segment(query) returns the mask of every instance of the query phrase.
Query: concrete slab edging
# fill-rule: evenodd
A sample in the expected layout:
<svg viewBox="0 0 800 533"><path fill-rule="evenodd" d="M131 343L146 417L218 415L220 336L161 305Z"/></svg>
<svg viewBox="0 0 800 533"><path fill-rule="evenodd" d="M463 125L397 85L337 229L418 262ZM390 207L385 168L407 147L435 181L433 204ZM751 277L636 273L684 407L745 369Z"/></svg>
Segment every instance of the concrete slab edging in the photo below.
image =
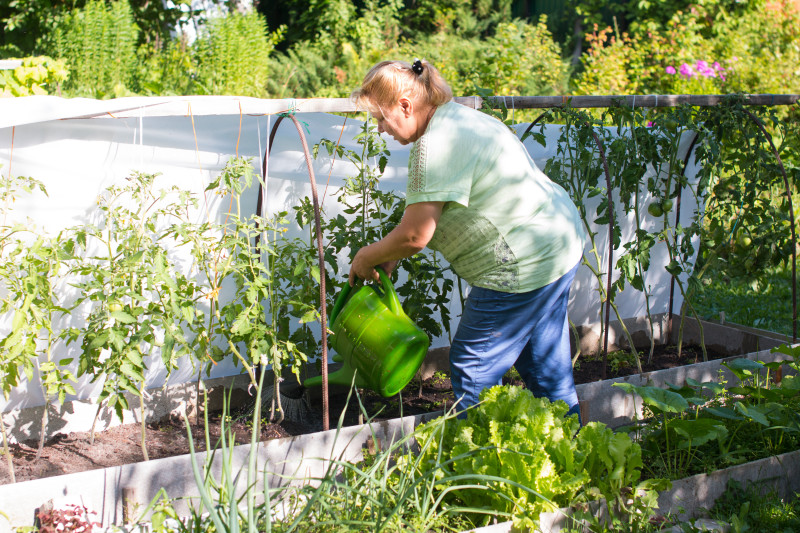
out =
<svg viewBox="0 0 800 533"><path fill-rule="evenodd" d="M103 526L122 523L126 506L134 505L143 510L163 487L170 498L196 497L198 493L193 474L190 454L59 476L50 477L0 486L0 509L7 519L0 513L0 532L10 532L19 526L32 526L37 509L50 502L58 509L71 504L83 505L96 513ZM260 473L268 469L269 483L274 487L305 482L309 479L322 477L331 460L356 462L362 459L362 451L376 441L378 446L385 447L411 433L417 425L442 414L438 412L383 421L259 443L258 458ZM234 469L246 468L251 445L236 445L232 450ZM181 499L174 502L178 515L185 515L189 512L188 500ZM214 471L217 476L221 470L221 459L217 455L214 459ZM197 453L197 462L201 466L205 462L206 452ZM135 501L128 500L135 495Z"/></svg>
<svg viewBox="0 0 800 533"><path fill-rule="evenodd" d="M792 357L779 353L771 353L769 349L758 352L672 368L595 382L577 385L576 388L581 407L582 420L601 422L612 428L627 424L637 416L641 415L641 401L614 385L616 383L628 383L638 386L649 385L663 387L669 384L684 385L688 377L700 382L717 381L721 378L730 381L735 379L733 373L721 364L743 357L763 362L790 360Z"/></svg>

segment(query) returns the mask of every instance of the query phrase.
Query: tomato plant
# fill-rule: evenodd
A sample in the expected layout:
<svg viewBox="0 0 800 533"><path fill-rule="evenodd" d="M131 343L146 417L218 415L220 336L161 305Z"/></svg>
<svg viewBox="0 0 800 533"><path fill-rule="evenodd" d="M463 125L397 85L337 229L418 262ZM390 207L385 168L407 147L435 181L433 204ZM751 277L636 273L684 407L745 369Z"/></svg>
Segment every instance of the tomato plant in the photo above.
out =
<svg viewBox="0 0 800 533"><path fill-rule="evenodd" d="M186 312L175 303L175 294L182 291L195 292L195 285L176 269L168 255L166 223L177 218L179 209L178 202L161 202L168 195L181 196L179 189L160 191L155 189L157 174L132 173L125 183L110 187L98 197L98 209L101 216L99 222L71 228L64 236L74 253L69 260L71 274L80 279L75 285L81 292L69 308L74 314L84 310L87 314L85 327L73 327L64 333L69 343L80 342L82 355L77 364L77 377L88 376L90 380L102 382L97 415L105 404L114 409L120 420L129 405L124 393L129 392L140 399L143 456L148 457L145 441L145 393L147 381L148 358L159 356L168 376L178 365L179 358L188 353L187 342L182 330L177 325Z"/></svg>

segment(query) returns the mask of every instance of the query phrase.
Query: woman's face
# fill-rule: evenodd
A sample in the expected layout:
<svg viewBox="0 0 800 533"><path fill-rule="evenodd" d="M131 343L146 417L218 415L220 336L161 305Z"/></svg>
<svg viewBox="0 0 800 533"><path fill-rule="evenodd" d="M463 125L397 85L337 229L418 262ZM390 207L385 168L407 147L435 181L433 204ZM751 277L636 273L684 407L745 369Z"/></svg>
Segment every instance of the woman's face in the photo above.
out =
<svg viewBox="0 0 800 533"><path fill-rule="evenodd" d="M413 112L413 108L407 99L403 98L397 102L389 106L376 106L377 110L371 114L377 123L379 133L387 133L402 145L406 145L415 142L421 135L424 131L424 126L420 132L420 124L419 117Z"/></svg>

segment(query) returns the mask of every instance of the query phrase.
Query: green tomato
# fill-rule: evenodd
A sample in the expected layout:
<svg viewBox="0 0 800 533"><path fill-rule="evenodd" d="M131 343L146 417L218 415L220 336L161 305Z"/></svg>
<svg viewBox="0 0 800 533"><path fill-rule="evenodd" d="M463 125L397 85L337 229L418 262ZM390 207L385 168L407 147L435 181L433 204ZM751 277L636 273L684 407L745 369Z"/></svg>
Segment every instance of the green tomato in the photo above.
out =
<svg viewBox="0 0 800 533"><path fill-rule="evenodd" d="M750 247L752 243L752 239L744 232L740 232L737 238L737 244L745 251Z"/></svg>
<svg viewBox="0 0 800 533"><path fill-rule="evenodd" d="M662 201L661 206L662 209L664 213L669 213L673 206L673 201L670 199L666 199Z"/></svg>
<svg viewBox="0 0 800 533"><path fill-rule="evenodd" d="M112 302L108 304L108 308L110 312L117 312L122 311L123 307L119 302Z"/></svg>
<svg viewBox="0 0 800 533"><path fill-rule="evenodd" d="M668 118L665 122L664 124L666 129L671 132L676 132L679 126L678 121L673 118Z"/></svg>
<svg viewBox="0 0 800 533"><path fill-rule="evenodd" d="M663 210L660 204L658 203L651 203L648 207L647 209L649 214L654 217L661 217L663 214Z"/></svg>

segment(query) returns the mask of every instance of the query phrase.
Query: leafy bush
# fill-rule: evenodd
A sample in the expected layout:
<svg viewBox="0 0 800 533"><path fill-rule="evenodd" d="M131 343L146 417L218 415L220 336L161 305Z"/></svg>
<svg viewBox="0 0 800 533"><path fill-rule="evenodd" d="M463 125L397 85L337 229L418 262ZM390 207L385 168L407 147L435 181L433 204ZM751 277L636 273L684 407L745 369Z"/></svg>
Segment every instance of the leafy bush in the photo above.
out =
<svg viewBox="0 0 800 533"><path fill-rule="evenodd" d="M746 17L728 19L719 32L717 49L726 51L729 58L736 58L734 72L730 77L730 92L753 92L778 94L798 92L797 80L800 76L800 12L800 3L788 0L757 1L755 10Z"/></svg>
<svg viewBox="0 0 800 533"><path fill-rule="evenodd" d="M73 95L98 97L119 96L126 95L131 89L137 63L136 50L139 31L134 21L128 0L114 0L108 5L102 0L90 0L83 8L74 9L58 20L49 47L53 55L66 61L71 74L65 85L65 90L69 90Z"/></svg>
<svg viewBox="0 0 800 533"><path fill-rule="evenodd" d="M0 3L0 58L10 58L37 54L44 38L48 36L52 30L55 19L60 10L53 5L58 3L51 0L11 0Z"/></svg>
<svg viewBox="0 0 800 533"><path fill-rule="evenodd" d="M560 47L556 44L547 28L545 18L537 24L528 24L521 21L499 24L496 33L485 41L484 53L479 55L475 68L479 75L477 82L479 86L493 89L494 94L509 95L556 94L564 89L568 71L566 63L562 60Z"/></svg>
<svg viewBox="0 0 800 533"><path fill-rule="evenodd" d="M185 34L181 34L180 38L170 40L164 43L157 42L144 45L139 48L139 70L137 77L139 88L144 95L167 96L192 94L194 90L194 76L188 75L193 69L193 60L192 49Z"/></svg>
<svg viewBox="0 0 800 533"><path fill-rule="evenodd" d="M495 34L483 40L462 38L449 34L438 34L411 42L402 43L399 48L399 57L408 60L418 57L424 57L437 67L448 82L456 95L476 94L476 87L487 88L492 94L511 95L554 94L565 90L569 66L561 59L561 48L554 42L544 19L535 25L519 20L498 25Z"/></svg>
<svg viewBox="0 0 800 533"><path fill-rule="evenodd" d="M69 72L63 60L55 60L45 56L24 58L21 65L12 70L0 70L0 97L15 96L41 95L60 90L60 83L67 79Z"/></svg>
<svg viewBox="0 0 800 533"><path fill-rule="evenodd" d="M793 93L800 50L797 45L800 22L800 9L788 1L761 1L748 3L747 11L739 16L729 16L721 6L722 2L693 6L685 11L677 10L662 24L633 24L629 33L612 32L610 28L596 30L586 37L590 48L582 59L583 71L572 81L576 94L709 94L739 92L762 93Z"/></svg>
<svg viewBox="0 0 800 533"><path fill-rule="evenodd" d="M414 2L414 9L407 9L403 18L405 28L409 28L410 32L439 33L447 33L466 38L474 38L491 35L497 25L511 18L513 1L509 0L418 0Z"/></svg>
<svg viewBox="0 0 800 533"><path fill-rule="evenodd" d="M268 35L265 19L255 12L250 12L246 14L232 13L224 17L211 19L195 45L196 72L193 74L199 94L220 94L264 97L269 73L269 66L267 59L281 37L281 31Z"/></svg>
<svg viewBox="0 0 800 533"><path fill-rule="evenodd" d="M268 87L269 94L274 97L346 97L372 65L380 60L391 57L399 36L399 2L391 1L380 4L374 0L365 2L364 10L359 16L350 2L329 2L336 8L318 11L322 14L312 25L318 29L313 37L297 42L282 54L277 54L270 59L272 75Z"/></svg>
<svg viewBox="0 0 800 533"><path fill-rule="evenodd" d="M346 22L347 32L321 32L314 41L303 41L271 59L273 75L269 83L269 94L276 97L344 97L361 82L362 77L373 64L384 59L403 59L410 62L416 57L425 58L437 67L457 95L475 94L476 87L487 87L495 94L519 95L560 93L565 89L569 69L561 57L561 51L548 30L544 19L535 25L520 20L496 23L493 34L486 38L466 37L457 32L445 32L423 35L396 44L394 34L383 29L397 25L397 14L387 8L375 8L358 17Z"/></svg>
<svg viewBox="0 0 800 533"><path fill-rule="evenodd" d="M350 79L347 72L335 66L337 56L335 52L336 48L328 36L324 36L317 41L313 42L305 42L292 48L285 53L274 56L269 61L269 69L272 74L267 81L267 93L274 98L340 97L346 96L350 91L339 82L340 77L342 81Z"/></svg>

